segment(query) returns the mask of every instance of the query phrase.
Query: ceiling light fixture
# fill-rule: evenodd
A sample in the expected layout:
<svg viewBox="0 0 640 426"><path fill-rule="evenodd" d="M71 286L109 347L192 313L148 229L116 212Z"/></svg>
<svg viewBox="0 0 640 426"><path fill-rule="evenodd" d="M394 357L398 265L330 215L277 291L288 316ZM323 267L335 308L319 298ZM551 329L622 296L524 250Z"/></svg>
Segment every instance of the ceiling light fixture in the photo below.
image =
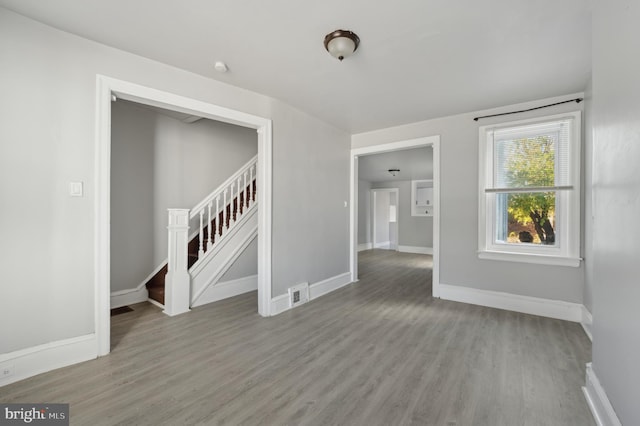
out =
<svg viewBox="0 0 640 426"><path fill-rule="evenodd" d="M400 169L396 168L391 168L393 169L389 169L388 171L393 177L397 177L396 176L400 171Z"/></svg>
<svg viewBox="0 0 640 426"><path fill-rule="evenodd" d="M324 45L326 50L334 57L341 61L355 52L359 46L360 40L358 36L354 32L347 30L336 30L326 35L324 39Z"/></svg>

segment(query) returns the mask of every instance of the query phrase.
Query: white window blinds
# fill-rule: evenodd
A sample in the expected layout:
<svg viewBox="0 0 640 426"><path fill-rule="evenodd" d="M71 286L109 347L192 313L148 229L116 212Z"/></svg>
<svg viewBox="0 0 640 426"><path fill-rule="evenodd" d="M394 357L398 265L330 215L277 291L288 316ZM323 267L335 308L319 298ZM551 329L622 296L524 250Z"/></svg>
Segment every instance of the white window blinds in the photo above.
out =
<svg viewBox="0 0 640 426"><path fill-rule="evenodd" d="M573 189L574 184L571 180L570 161L570 143L572 124L572 117L558 121L504 128L493 129L487 132L488 142L493 165L492 176L485 189L486 193L510 193L552 191Z"/></svg>

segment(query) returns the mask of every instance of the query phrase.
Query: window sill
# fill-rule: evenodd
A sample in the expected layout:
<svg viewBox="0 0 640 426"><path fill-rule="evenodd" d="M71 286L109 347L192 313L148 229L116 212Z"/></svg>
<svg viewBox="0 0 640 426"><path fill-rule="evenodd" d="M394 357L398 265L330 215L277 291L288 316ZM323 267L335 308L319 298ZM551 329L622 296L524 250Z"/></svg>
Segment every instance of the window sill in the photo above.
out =
<svg viewBox="0 0 640 426"><path fill-rule="evenodd" d="M529 254L509 252L487 251L479 251L477 256L481 259L488 260L504 261L548 265L574 267L579 267L582 260L581 258L567 257L551 256L547 255Z"/></svg>

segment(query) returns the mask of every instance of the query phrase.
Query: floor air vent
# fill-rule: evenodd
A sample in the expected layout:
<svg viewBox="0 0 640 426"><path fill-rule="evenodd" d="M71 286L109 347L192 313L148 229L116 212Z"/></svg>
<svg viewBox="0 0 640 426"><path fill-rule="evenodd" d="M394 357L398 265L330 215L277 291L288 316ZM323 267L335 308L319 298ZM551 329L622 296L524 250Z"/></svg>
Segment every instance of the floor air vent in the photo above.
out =
<svg viewBox="0 0 640 426"><path fill-rule="evenodd" d="M309 299L309 288L308 283L305 282L289 288L289 293L290 307L294 307L307 302Z"/></svg>

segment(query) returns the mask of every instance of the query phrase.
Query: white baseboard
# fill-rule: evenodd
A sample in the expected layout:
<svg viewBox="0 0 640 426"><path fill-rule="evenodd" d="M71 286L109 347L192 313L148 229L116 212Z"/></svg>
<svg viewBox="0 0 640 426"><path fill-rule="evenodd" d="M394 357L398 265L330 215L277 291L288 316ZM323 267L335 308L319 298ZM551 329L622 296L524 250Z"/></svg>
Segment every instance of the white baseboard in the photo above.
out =
<svg viewBox="0 0 640 426"><path fill-rule="evenodd" d="M164 310L165 306L159 302L153 299L149 298L148 297L147 302L148 302L159 308Z"/></svg>
<svg viewBox="0 0 640 426"><path fill-rule="evenodd" d="M49 371L96 358L97 354L97 343L95 334L92 334L58 341L0 355L0 369L12 368L13 373L0 381L0 387Z"/></svg>
<svg viewBox="0 0 640 426"><path fill-rule="evenodd" d="M245 277L229 281L220 282L207 288L192 306L193 307L199 306L239 295L248 292L257 290L258 286L258 275L253 275L251 276Z"/></svg>
<svg viewBox="0 0 640 426"><path fill-rule="evenodd" d="M309 300L313 300L347 285L352 283L350 271L313 284L309 286ZM271 315L277 315L287 310L291 309L290 302L288 293L272 298L271 304Z"/></svg>
<svg viewBox="0 0 640 426"><path fill-rule="evenodd" d="M112 292L111 295L111 309L117 308L133 304L144 302L148 300L148 291L145 287L138 289L129 289L120 291Z"/></svg>
<svg viewBox="0 0 640 426"><path fill-rule="evenodd" d="M589 311L585 306L582 306L582 315L581 324L585 332L591 341L593 340L592 337L592 321L593 323L592 315Z"/></svg>
<svg viewBox="0 0 640 426"><path fill-rule="evenodd" d="M313 300L338 289L342 287L351 283L351 274L347 272L319 282L309 286L310 300Z"/></svg>
<svg viewBox="0 0 640 426"><path fill-rule="evenodd" d="M478 305L535 315L581 323L582 318L582 305L574 303L512 294L444 284L440 283L439 288L440 298L442 299Z"/></svg>
<svg viewBox="0 0 640 426"><path fill-rule="evenodd" d="M387 242L382 242L373 244L373 248L389 249L391 245L390 241L385 241Z"/></svg>
<svg viewBox="0 0 640 426"><path fill-rule="evenodd" d="M359 244L358 247L358 251L362 251L369 250L373 248L373 246L371 242L367 243Z"/></svg>
<svg viewBox="0 0 640 426"><path fill-rule="evenodd" d="M399 245L398 247L398 251L401 252L407 253L422 254L426 254L433 255L433 249L432 247L428 247L410 246Z"/></svg>
<svg viewBox="0 0 640 426"><path fill-rule="evenodd" d="M582 389L593 416L598 426L623 426L616 414L610 402L604 389L601 385L592 367L591 363L586 364L586 384Z"/></svg>
<svg viewBox="0 0 640 426"><path fill-rule="evenodd" d="M271 317L279 314L290 309L289 297L288 293L276 297L271 299Z"/></svg>

